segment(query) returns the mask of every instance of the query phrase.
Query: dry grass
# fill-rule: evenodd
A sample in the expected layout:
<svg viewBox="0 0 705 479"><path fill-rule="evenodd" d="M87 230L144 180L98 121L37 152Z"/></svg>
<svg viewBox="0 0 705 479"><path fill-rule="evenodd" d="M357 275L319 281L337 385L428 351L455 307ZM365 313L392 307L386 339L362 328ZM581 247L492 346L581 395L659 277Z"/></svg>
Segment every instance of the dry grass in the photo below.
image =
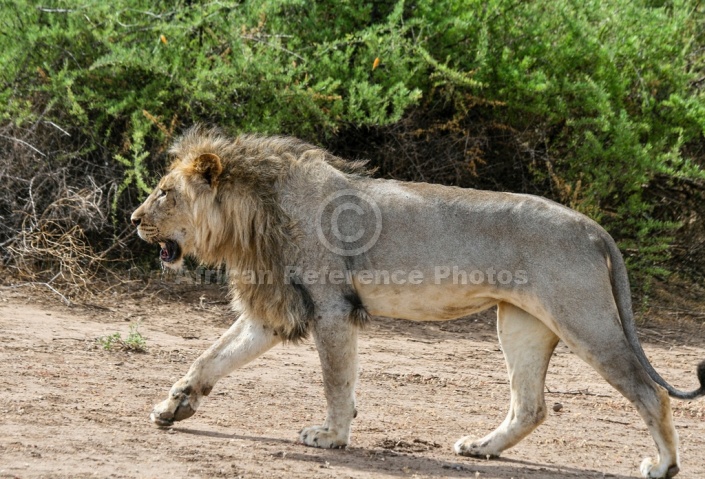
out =
<svg viewBox="0 0 705 479"><path fill-rule="evenodd" d="M110 274L108 266L113 262L131 259L130 249L124 240L132 233L128 225L116 219L126 214L120 211L111 212L111 203L123 174L118 168L89 164L76 159L81 157L66 150L72 143L66 139L68 132L56 125L38 122L32 130L19 129L10 125L0 128L0 195L0 225L1 269L6 273L4 282L11 287L35 287L44 288L59 296L67 305L75 298L90 296L103 278Z"/></svg>

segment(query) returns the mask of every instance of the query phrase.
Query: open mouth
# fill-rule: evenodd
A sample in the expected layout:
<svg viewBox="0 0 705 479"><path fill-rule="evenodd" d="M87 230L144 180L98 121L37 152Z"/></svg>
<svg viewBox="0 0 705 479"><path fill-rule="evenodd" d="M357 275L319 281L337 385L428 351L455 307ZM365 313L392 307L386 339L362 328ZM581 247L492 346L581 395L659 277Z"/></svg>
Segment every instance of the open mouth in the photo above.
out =
<svg viewBox="0 0 705 479"><path fill-rule="evenodd" d="M171 240L167 240L159 243L161 248L160 253L160 258L162 262L169 263L173 262L179 259L181 255L181 249L177 242Z"/></svg>

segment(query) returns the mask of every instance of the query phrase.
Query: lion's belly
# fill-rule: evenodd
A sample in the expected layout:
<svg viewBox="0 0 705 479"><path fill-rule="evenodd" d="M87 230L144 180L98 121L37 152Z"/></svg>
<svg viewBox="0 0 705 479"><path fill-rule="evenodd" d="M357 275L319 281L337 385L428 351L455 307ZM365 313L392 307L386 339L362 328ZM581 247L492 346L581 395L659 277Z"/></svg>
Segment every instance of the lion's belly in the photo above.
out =
<svg viewBox="0 0 705 479"><path fill-rule="evenodd" d="M440 321L461 318L484 310L496 305L499 301L494 298L482 295L482 291L475 291L471 289L441 288L424 285L409 285L405 286L387 285L364 286L356 285L358 293L366 310L373 315L404 319L416 321Z"/></svg>

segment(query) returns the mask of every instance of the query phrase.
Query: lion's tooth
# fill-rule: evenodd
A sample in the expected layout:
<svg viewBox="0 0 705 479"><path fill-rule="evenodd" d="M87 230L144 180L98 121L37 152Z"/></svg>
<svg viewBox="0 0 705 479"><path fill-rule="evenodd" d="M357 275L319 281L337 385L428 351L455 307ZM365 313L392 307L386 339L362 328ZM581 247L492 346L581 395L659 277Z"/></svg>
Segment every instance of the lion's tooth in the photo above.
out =
<svg viewBox="0 0 705 479"><path fill-rule="evenodd" d="M164 242L159 242L160 247L162 248L166 248L166 243Z"/></svg>

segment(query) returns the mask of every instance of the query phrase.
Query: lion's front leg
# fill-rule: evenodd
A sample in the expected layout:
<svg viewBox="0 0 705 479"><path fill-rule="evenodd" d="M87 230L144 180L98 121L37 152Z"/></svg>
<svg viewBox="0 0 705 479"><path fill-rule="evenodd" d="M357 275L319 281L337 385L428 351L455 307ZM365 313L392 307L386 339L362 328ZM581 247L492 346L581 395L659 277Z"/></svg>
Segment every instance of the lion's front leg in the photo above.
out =
<svg viewBox="0 0 705 479"><path fill-rule="evenodd" d="M327 407L327 418L322 426L313 426L304 428L300 433L300 441L305 445L324 448L342 448L348 445L350 436L350 428L352 420L356 415L354 391L357 375L357 329L345 316L324 314L317 321L314 327L314 333L319 356L321 361Z"/></svg>
<svg viewBox="0 0 705 479"><path fill-rule="evenodd" d="M217 381L231 372L256 358L280 342L280 338L269 328L243 314L216 342L195 361L185 376L173 385L167 399L155 406L149 419L158 426L169 426L178 421L191 417L196 411L203 396L207 396Z"/></svg>

